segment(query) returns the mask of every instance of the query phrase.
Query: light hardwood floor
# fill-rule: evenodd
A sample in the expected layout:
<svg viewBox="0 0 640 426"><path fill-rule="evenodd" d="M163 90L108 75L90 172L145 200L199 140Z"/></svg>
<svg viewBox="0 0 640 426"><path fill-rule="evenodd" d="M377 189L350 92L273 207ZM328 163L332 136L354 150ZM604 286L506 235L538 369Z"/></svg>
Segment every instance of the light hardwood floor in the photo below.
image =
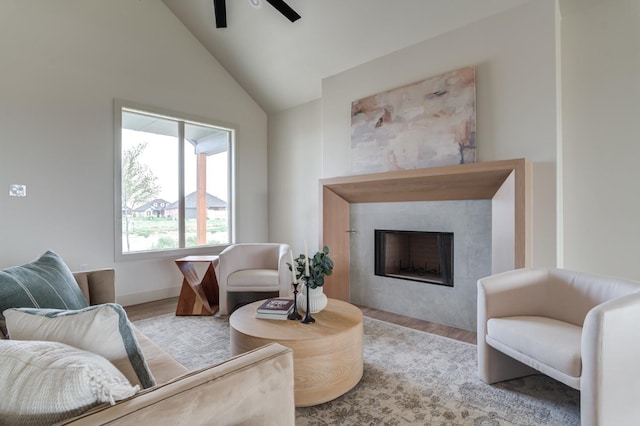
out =
<svg viewBox="0 0 640 426"><path fill-rule="evenodd" d="M359 306L365 316L372 318L423 331L469 343L476 344L476 333L469 331L443 325L396 314L366 307ZM170 298L157 301L124 307L131 322L169 313L175 313L177 302L177 298Z"/></svg>

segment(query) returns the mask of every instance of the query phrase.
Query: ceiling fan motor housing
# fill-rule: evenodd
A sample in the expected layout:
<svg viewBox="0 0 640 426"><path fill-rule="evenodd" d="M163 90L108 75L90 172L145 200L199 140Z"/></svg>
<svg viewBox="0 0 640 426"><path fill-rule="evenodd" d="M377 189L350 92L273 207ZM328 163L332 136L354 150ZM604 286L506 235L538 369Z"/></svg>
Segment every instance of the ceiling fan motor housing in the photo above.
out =
<svg viewBox="0 0 640 426"><path fill-rule="evenodd" d="M266 1L288 19L292 22L294 22L302 17L283 0L266 0ZM227 28L226 5L226 0L213 0L216 28ZM250 4L256 8L261 6L261 0L249 0Z"/></svg>

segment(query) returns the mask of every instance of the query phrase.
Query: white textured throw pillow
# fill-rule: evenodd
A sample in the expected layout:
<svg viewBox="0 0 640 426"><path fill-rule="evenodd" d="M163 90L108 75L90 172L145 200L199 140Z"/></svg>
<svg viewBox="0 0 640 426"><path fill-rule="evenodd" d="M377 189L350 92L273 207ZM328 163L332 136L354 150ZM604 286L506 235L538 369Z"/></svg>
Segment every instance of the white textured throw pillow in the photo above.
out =
<svg viewBox="0 0 640 426"><path fill-rule="evenodd" d="M10 425L40 425L51 424L81 414L92 407L107 402L113 404L118 400L130 397L139 390L139 386L132 386L117 368L101 356L56 342L0 340L0 423Z"/></svg>
<svg viewBox="0 0 640 426"><path fill-rule="evenodd" d="M59 342L100 355L108 360L121 371L131 384L147 388L155 385L155 381L145 360L130 323L123 308L117 304L110 303L77 310L40 309L30 308L12 308L4 311L8 333L11 340L35 340Z"/></svg>

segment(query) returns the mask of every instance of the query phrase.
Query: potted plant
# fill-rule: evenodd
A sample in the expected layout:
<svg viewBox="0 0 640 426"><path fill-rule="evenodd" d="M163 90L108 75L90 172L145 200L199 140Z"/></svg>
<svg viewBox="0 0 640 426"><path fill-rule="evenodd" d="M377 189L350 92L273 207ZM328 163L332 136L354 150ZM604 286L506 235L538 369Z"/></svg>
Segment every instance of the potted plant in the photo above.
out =
<svg viewBox="0 0 640 426"><path fill-rule="evenodd" d="M327 304L327 299L322 290L324 283L325 276L331 275L333 268L333 262L329 256L329 248L325 246L322 250L317 252L311 257L307 258L307 254L300 254L294 261L296 276L296 280L301 280L303 285L301 291L298 296L298 304L304 311L306 308L306 288L308 283L310 298L310 312L315 313L320 312Z"/></svg>

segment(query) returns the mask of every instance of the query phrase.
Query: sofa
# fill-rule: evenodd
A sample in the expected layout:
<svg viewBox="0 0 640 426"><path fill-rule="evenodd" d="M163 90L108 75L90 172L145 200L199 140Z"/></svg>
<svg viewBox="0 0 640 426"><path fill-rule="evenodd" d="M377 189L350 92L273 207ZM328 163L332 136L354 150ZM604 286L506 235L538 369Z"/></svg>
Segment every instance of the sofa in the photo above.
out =
<svg viewBox="0 0 640 426"><path fill-rule="evenodd" d="M533 374L542 373L580 391L581 425L636 425L640 416L640 313L640 282L555 268L525 268L494 275L478 280L477 323L478 376L489 384Z"/></svg>
<svg viewBox="0 0 640 426"><path fill-rule="evenodd" d="M293 386L293 356L289 348L276 344L271 344L229 359L216 365L190 372L130 324L133 330L145 361L155 380L154 385L139 391L127 398L100 404L79 415L54 423L64 425L87 425L108 424L112 425L149 424L161 425L196 424L295 425L295 412ZM72 273L89 305L106 306L115 302L114 270L110 269ZM6 390L10 387L2 385Z"/></svg>

